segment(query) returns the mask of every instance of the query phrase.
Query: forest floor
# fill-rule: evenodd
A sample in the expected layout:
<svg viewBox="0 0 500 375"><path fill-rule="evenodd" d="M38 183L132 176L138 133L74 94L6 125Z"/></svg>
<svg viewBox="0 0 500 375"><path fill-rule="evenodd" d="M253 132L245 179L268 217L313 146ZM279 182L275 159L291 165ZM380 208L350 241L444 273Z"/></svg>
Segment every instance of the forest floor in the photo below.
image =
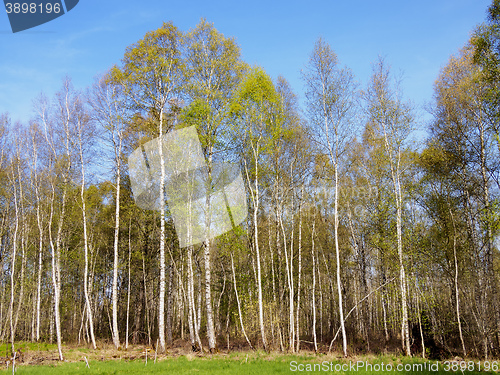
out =
<svg viewBox="0 0 500 375"><path fill-rule="evenodd" d="M261 351L222 351L216 354L200 353L193 353L188 343L168 350L167 354L161 355L143 345L130 345L127 350L116 350L111 344L102 344L95 350L84 346L68 345L63 346L64 362L59 362L56 345L45 343L18 343L16 349L21 347L21 356L16 363L15 374L22 374L137 374L172 373L176 375L191 374L263 374L318 373L368 374L377 373L424 374L441 374L460 373L475 374L498 373L499 362L488 362L476 360L469 360L456 362L452 359L437 361L427 361L420 358L411 358L398 355L363 355L341 358L341 353L319 354L304 351L299 354L287 354L276 352L268 353ZM10 345L0 344L0 357L1 361L0 374L12 374L12 363L3 355L10 350Z"/></svg>

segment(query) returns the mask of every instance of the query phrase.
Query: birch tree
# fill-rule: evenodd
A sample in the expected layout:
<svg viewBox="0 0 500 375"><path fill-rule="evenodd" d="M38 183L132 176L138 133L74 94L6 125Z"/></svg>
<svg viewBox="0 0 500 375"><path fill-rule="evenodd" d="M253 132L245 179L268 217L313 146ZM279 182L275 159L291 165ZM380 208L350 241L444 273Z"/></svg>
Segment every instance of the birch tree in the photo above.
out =
<svg viewBox="0 0 500 375"><path fill-rule="evenodd" d="M122 168L122 162L126 124L127 108L124 102L120 86L106 81L106 77L100 77L94 84L90 99L90 105L92 106L94 118L105 131L107 140L112 148L115 177L115 218L113 247L114 251L113 262L112 305L112 334L113 342L116 348L120 347L120 342L118 324L118 284L119 250L120 214L120 196Z"/></svg>
<svg viewBox="0 0 500 375"><path fill-rule="evenodd" d="M131 106L145 113L152 118L157 127L158 141L158 150L161 170L160 185L160 221L159 288L158 319L160 351L164 353L166 349L165 338L165 199L165 165L163 155L162 138L165 133L172 129L173 123L165 122L165 112L167 104L178 95L184 78L183 67L181 56L181 51L183 47L183 37L180 31L171 23L165 23L158 30L147 33L143 39L128 48L125 54L121 68L115 66L110 73L111 79L122 86L123 91L128 98Z"/></svg>
<svg viewBox="0 0 500 375"><path fill-rule="evenodd" d="M396 227L397 249L399 264L399 275L401 298L401 331L402 347L407 356L411 356L408 314L407 279L405 268L405 256L403 246L402 218L403 212L403 200L402 175L404 171L404 166L402 162L402 155L405 148L405 143L414 123L414 115L410 103L404 102L398 87L394 87L389 69L382 59L373 66L373 74L366 95L368 119L379 129L383 136L386 156L390 167L390 174L393 186L393 194L396 207Z"/></svg>
<svg viewBox="0 0 500 375"><path fill-rule="evenodd" d="M67 99L63 89L58 95L59 99L56 106L52 107L50 103L45 97L41 96L36 106L37 114L37 120L41 125L48 150L47 161L50 189L48 224L48 234L51 253L51 271L53 291L54 322L59 356L59 360L63 361L62 346L62 335L60 313L61 287L61 268L60 264L61 254L61 245L63 238L63 226L66 215L68 187L72 165L69 144L69 121ZM60 212L57 213L58 189L59 184L62 184L62 192L60 196ZM58 214L57 225L54 217ZM59 125L59 131L56 131L56 125ZM56 226L54 234L52 228Z"/></svg>
<svg viewBox="0 0 500 375"><path fill-rule="evenodd" d="M244 166L244 173L249 187L252 206L252 243L256 256L257 278L257 288L259 315L259 323L262 343L265 350L268 350L266 331L264 324L264 305L262 287L261 252L259 241L259 234L258 215L261 208L262 162L263 153L269 153L273 137L281 136L279 116L280 98L270 77L260 68L254 68L249 71L240 85L235 95L231 110L235 119L234 135L237 148L241 154Z"/></svg>
<svg viewBox="0 0 500 375"><path fill-rule="evenodd" d="M346 146L354 134L354 120L356 105L357 86L351 72L346 68L340 68L335 54L328 44L320 38L315 45L306 70L303 75L306 85L306 93L308 112L315 136L315 140L318 144L321 152L327 154L333 167L334 199L334 236L335 244L337 288L339 304L339 316L342 334L344 356L347 356L347 340L344 323L343 300L341 280L341 271L339 241L339 170L342 157L346 150Z"/></svg>
<svg viewBox="0 0 500 375"><path fill-rule="evenodd" d="M218 144L224 143L224 133L226 132L229 113L228 109L232 93L240 79L245 66L241 61L239 48L233 38L227 38L219 32L208 22L201 20L197 27L188 33L187 38L186 62L188 79L186 91L190 104L183 112L183 120L190 125L196 125L206 161L208 170L208 184L212 184L212 174L215 162L219 160L222 151ZM217 351L216 336L214 325L214 316L212 303L211 256L213 241L208 237L204 242L205 290L205 302L207 317L207 333L210 352ZM206 206L209 213L211 203L209 194L207 195ZM205 226L209 229L210 223L206 222Z"/></svg>
<svg viewBox="0 0 500 375"><path fill-rule="evenodd" d="M475 317L481 337L485 357L488 355L491 339L498 328L491 322L492 310L499 314L495 300L495 278L493 268L493 239L498 227L498 211L496 204L494 185L499 186L499 169L496 161L498 157L498 133L496 115L491 113L490 90L484 76L485 72L473 63L473 49L468 45L456 55L451 57L447 65L443 68L435 85L435 120L431 127L432 140L438 150L442 151L450 165L448 169L452 175L447 178L452 181L457 180L453 189L466 203L465 210L470 236L470 258L477 257L473 263L481 264L469 289L476 292L481 303L475 304ZM450 218L453 224L457 224L458 214ZM458 293L455 293L457 302L457 317L461 315L458 306Z"/></svg>
<svg viewBox="0 0 500 375"><path fill-rule="evenodd" d="M14 228L12 242L12 244L10 278L10 291L11 293L8 313L9 317L11 353L13 356L15 352L15 326L13 314L14 314L15 286L16 272L16 262L18 242L18 236L20 221L20 211L19 207L20 205L16 182L16 168L21 161L19 153L19 149L18 148L14 159L11 163L11 170L9 176L10 184L13 190L14 210L15 208Z"/></svg>
<svg viewBox="0 0 500 375"><path fill-rule="evenodd" d="M86 166L88 163L87 154L93 132L92 124L87 114L84 109L80 98L77 96L68 100L73 107L72 119L76 138L76 146L78 154L81 174L80 193L81 207L83 226L84 263L84 293L87 319L89 326L91 340L94 350L97 347L95 338L94 329L93 309L90 301L89 280L89 251L88 216L85 193L86 187Z"/></svg>
<svg viewBox="0 0 500 375"><path fill-rule="evenodd" d="M43 259L44 233L41 211L43 202L40 191L41 180L39 176L38 147L39 149L41 135L40 130L37 125L34 123L30 126L29 133L31 144L30 153L31 157L30 170L31 183L34 188L36 204L36 219L39 238L38 239L38 260L36 306L36 319L34 335L34 340L39 341L40 337L40 324L41 302L42 297L41 292L42 284L41 286Z"/></svg>

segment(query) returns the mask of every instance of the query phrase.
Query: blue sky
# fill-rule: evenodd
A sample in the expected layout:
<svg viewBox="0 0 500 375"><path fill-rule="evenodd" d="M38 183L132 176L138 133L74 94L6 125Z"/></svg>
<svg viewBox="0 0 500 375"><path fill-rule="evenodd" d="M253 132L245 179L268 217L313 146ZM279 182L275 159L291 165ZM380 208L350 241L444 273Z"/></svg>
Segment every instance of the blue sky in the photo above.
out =
<svg viewBox="0 0 500 375"><path fill-rule="evenodd" d="M315 41L320 36L330 43L341 63L351 68L361 84L365 85L371 74L371 64L380 56L385 57L395 73L402 73L404 94L421 107L432 99L434 81L449 57L465 44L474 28L485 20L490 0L363 1L312 0L308 1L201 1L185 0L177 1L145 0L136 1L116 0L80 0L79 4L69 13L46 24L15 34L11 32L6 12L0 10L0 113L9 112L13 121L27 122L33 115L32 102L42 92L51 97L60 87L64 76L69 76L77 89L84 89L93 82L94 77L120 61L126 48L143 37L145 33L161 26L162 22L170 20L184 32L194 27L202 17L213 23L216 28L226 36L233 36L240 45L245 62L263 67L274 79L281 74L289 81L297 95L303 98L303 84L300 78L300 71L306 63Z"/></svg>

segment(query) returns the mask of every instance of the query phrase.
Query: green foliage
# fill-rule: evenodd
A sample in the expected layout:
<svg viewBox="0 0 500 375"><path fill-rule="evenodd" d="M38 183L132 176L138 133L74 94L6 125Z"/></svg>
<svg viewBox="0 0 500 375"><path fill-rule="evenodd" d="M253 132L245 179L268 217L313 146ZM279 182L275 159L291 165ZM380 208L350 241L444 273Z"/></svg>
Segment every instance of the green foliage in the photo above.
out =
<svg viewBox="0 0 500 375"><path fill-rule="evenodd" d="M200 99L197 99L192 101L189 105L184 108L181 114L181 119L180 128L192 126L196 126L200 130L204 125L204 121L209 117L211 113L211 109L208 103Z"/></svg>
<svg viewBox="0 0 500 375"><path fill-rule="evenodd" d="M347 320L349 346L354 350L393 350L401 327L401 297L398 291L397 213L395 179L402 188L399 204L402 222L403 263L407 267L410 325L415 325L419 318L444 346L454 351L457 333L454 280L458 269L459 298L467 349L480 357L482 348L496 349L497 310L484 291L496 297L499 277L486 278L488 229L494 239L500 231L499 174L500 133L497 118L500 0L492 2L489 21L479 29L472 44L451 58L436 82L431 137L419 154L407 138L415 122L412 103L405 101L385 61L376 62L369 88L361 95L351 70L341 66L331 47L321 39L316 43L305 74L308 123L288 82L282 76L274 80L260 67L247 67L235 39L223 35L204 19L187 33L167 22L128 48L122 61L104 77L100 100L110 99L116 109L92 115L106 130L110 159L121 161L121 183L118 274L119 328L123 338L129 308L129 339L138 343L154 343L157 337L160 220L156 212L139 209L134 202L125 156L145 142L157 137L159 124L164 124L163 132L195 125L208 163L239 161L248 190L246 197L256 216L251 225L244 224L210 242L212 305L220 344L239 345L243 342L233 286L232 259L245 328L256 346L259 341L256 252L258 241L262 276L264 328L272 348L288 348L292 331L288 315L293 302L302 349L312 342L313 305L320 350L329 343L339 323L337 284L335 279L334 176L338 167L340 279L346 313L359 303ZM37 290L39 236L41 240L41 337L53 336L53 294L50 234L54 243L61 222L61 312L64 341L86 339L83 287L83 226L79 182L81 178L74 145L65 143L64 116L57 115L45 124L39 117L38 162L30 165L30 154L18 156L10 145L23 144L24 134L12 142L8 115L0 115L0 262L3 268L3 337L8 335L9 292L14 289L14 318L18 314L17 339L30 339L34 325ZM98 338L109 339L115 209L115 168L102 183L88 178L84 193L88 222L91 296ZM288 360L315 362L328 356L275 356L260 352L249 356L233 354L228 357L166 359L146 367L142 361L91 362L88 370L82 362L46 368L19 368L20 372L102 373L141 372L260 373L289 372ZM180 249L171 217L167 209L166 232L168 284L174 340L188 337L187 268L186 249ZM207 275L201 246L194 247L194 295L202 338L207 320L203 279ZM19 217L16 266L11 271L13 231ZM22 188L25 195L17 218L13 195ZM112 156L118 132L124 135L123 149ZM22 344L27 350L54 349L50 344ZM21 249L25 251L25 276L21 279ZM498 274L498 249L493 246L492 257ZM359 101L365 106L367 116L361 116ZM41 237L37 221L37 208L41 219ZM312 297L313 271L315 279L314 305ZM49 134L46 140L42 130L46 124ZM379 290L375 288L392 279L391 283ZM15 273L14 286L10 280L10 271ZM358 139L357 126L365 128ZM99 159L94 168L105 168ZM63 94L54 101L63 103Z"/></svg>
<svg viewBox="0 0 500 375"><path fill-rule="evenodd" d="M278 100L277 94L273 83L270 77L265 73L263 69L257 67L250 70L241 84L238 89L236 96L239 100L232 105L232 114L240 114L247 109L244 104L253 104L257 106L262 106L269 102L269 105L276 104Z"/></svg>
<svg viewBox="0 0 500 375"><path fill-rule="evenodd" d="M486 98L490 105L489 108L492 112L491 114L497 118L499 117L498 108L493 108L499 103L500 97L500 92L498 86L500 79L500 0L493 0L488 10L488 17L487 22L476 29L471 39L471 43L474 48L473 62L482 68L482 74L483 78L488 84L488 89L486 93Z"/></svg>
<svg viewBox="0 0 500 375"><path fill-rule="evenodd" d="M196 124L200 141L210 166L214 152L223 151L227 146L225 136L227 130L229 118L228 109L235 88L238 84L246 67L241 58L240 49L233 38L227 38L215 29L213 25L202 19L198 25L186 35L186 41L187 47L185 51L186 80L185 93L189 103L183 111L182 120L186 122L186 126Z"/></svg>
<svg viewBox="0 0 500 375"><path fill-rule="evenodd" d="M160 360L155 363L149 359L146 366L144 360L126 361L120 360L100 362L96 361L89 361L90 368L86 368L85 362L67 363L61 365L49 366L17 367L24 374L80 374L84 372L88 374L145 374L167 373L184 374L260 374L288 374L300 364L304 366L302 373L315 373L321 370L321 365L327 363L329 373L331 368L337 365L347 368L346 374L370 374L369 368L366 364L373 366L391 365L394 370L399 365L406 366L409 371L401 371L401 373L440 374L446 374L443 364L439 364L439 371L431 370L430 365L435 365L437 361L426 361L416 358L393 358L384 356L372 358L350 358L346 360L333 359L319 355L277 355L258 352L246 354L232 354L228 357L214 356L210 358L199 358L191 356L181 356L177 358L169 358ZM363 362L363 366L353 371L349 369L349 365L357 366L357 361ZM479 372L477 368L476 371L466 371L472 375L494 372ZM11 370L2 370L0 374L10 374ZM311 371L306 371L306 366L310 367Z"/></svg>
<svg viewBox="0 0 500 375"><path fill-rule="evenodd" d="M179 95L185 80L185 67L182 57L182 51L184 47L184 35L170 22L162 25L159 29L147 33L143 39L128 47L124 56L121 67L116 66L112 68L108 76L110 81L121 86L125 94L129 99L131 108L141 111L159 123L160 115L169 101Z"/></svg>
<svg viewBox="0 0 500 375"><path fill-rule="evenodd" d="M259 66L249 70L237 89L230 107L230 112L233 120L232 135L234 141L237 145L237 150L243 154L251 168L253 174L259 160L266 161L270 155L281 150L280 141L292 138L293 128L285 129L285 119L289 114L284 111L283 102L271 78ZM260 166L263 170L270 168L269 163L262 162Z"/></svg>

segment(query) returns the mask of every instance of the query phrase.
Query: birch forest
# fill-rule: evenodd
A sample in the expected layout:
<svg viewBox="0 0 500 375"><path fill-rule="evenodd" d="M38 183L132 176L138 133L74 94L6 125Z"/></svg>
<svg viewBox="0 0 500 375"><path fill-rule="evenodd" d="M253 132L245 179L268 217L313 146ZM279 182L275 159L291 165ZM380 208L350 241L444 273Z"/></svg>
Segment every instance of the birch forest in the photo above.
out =
<svg viewBox="0 0 500 375"><path fill-rule="evenodd" d="M95 348L107 342L124 351L133 344L151 345L161 353L186 344L194 352L242 350L338 352L342 355L391 352L436 359L451 356L490 358L500 355L500 250L500 1L494 0L483 25L471 31L471 37L442 67L427 108L417 108L403 92L403 81L387 59L373 57L372 74L367 82L360 82L326 40L319 38L303 58L302 87L292 89L285 76L272 77L262 68L245 62L235 38L223 35L206 19L187 32L168 22L129 46L119 61L85 90L76 90L67 76L56 95L34 97L31 121L13 124L8 113L0 115L0 342L8 343L14 353L17 342L57 342L60 360L64 359L64 345L70 343ZM245 187L248 210L245 221L222 235L197 245L180 247L167 199L161 199L161 211L138 208L133 196L127 156L150 140L188 126L195 126L209 170L216 161L238 164Z"/></svg>

